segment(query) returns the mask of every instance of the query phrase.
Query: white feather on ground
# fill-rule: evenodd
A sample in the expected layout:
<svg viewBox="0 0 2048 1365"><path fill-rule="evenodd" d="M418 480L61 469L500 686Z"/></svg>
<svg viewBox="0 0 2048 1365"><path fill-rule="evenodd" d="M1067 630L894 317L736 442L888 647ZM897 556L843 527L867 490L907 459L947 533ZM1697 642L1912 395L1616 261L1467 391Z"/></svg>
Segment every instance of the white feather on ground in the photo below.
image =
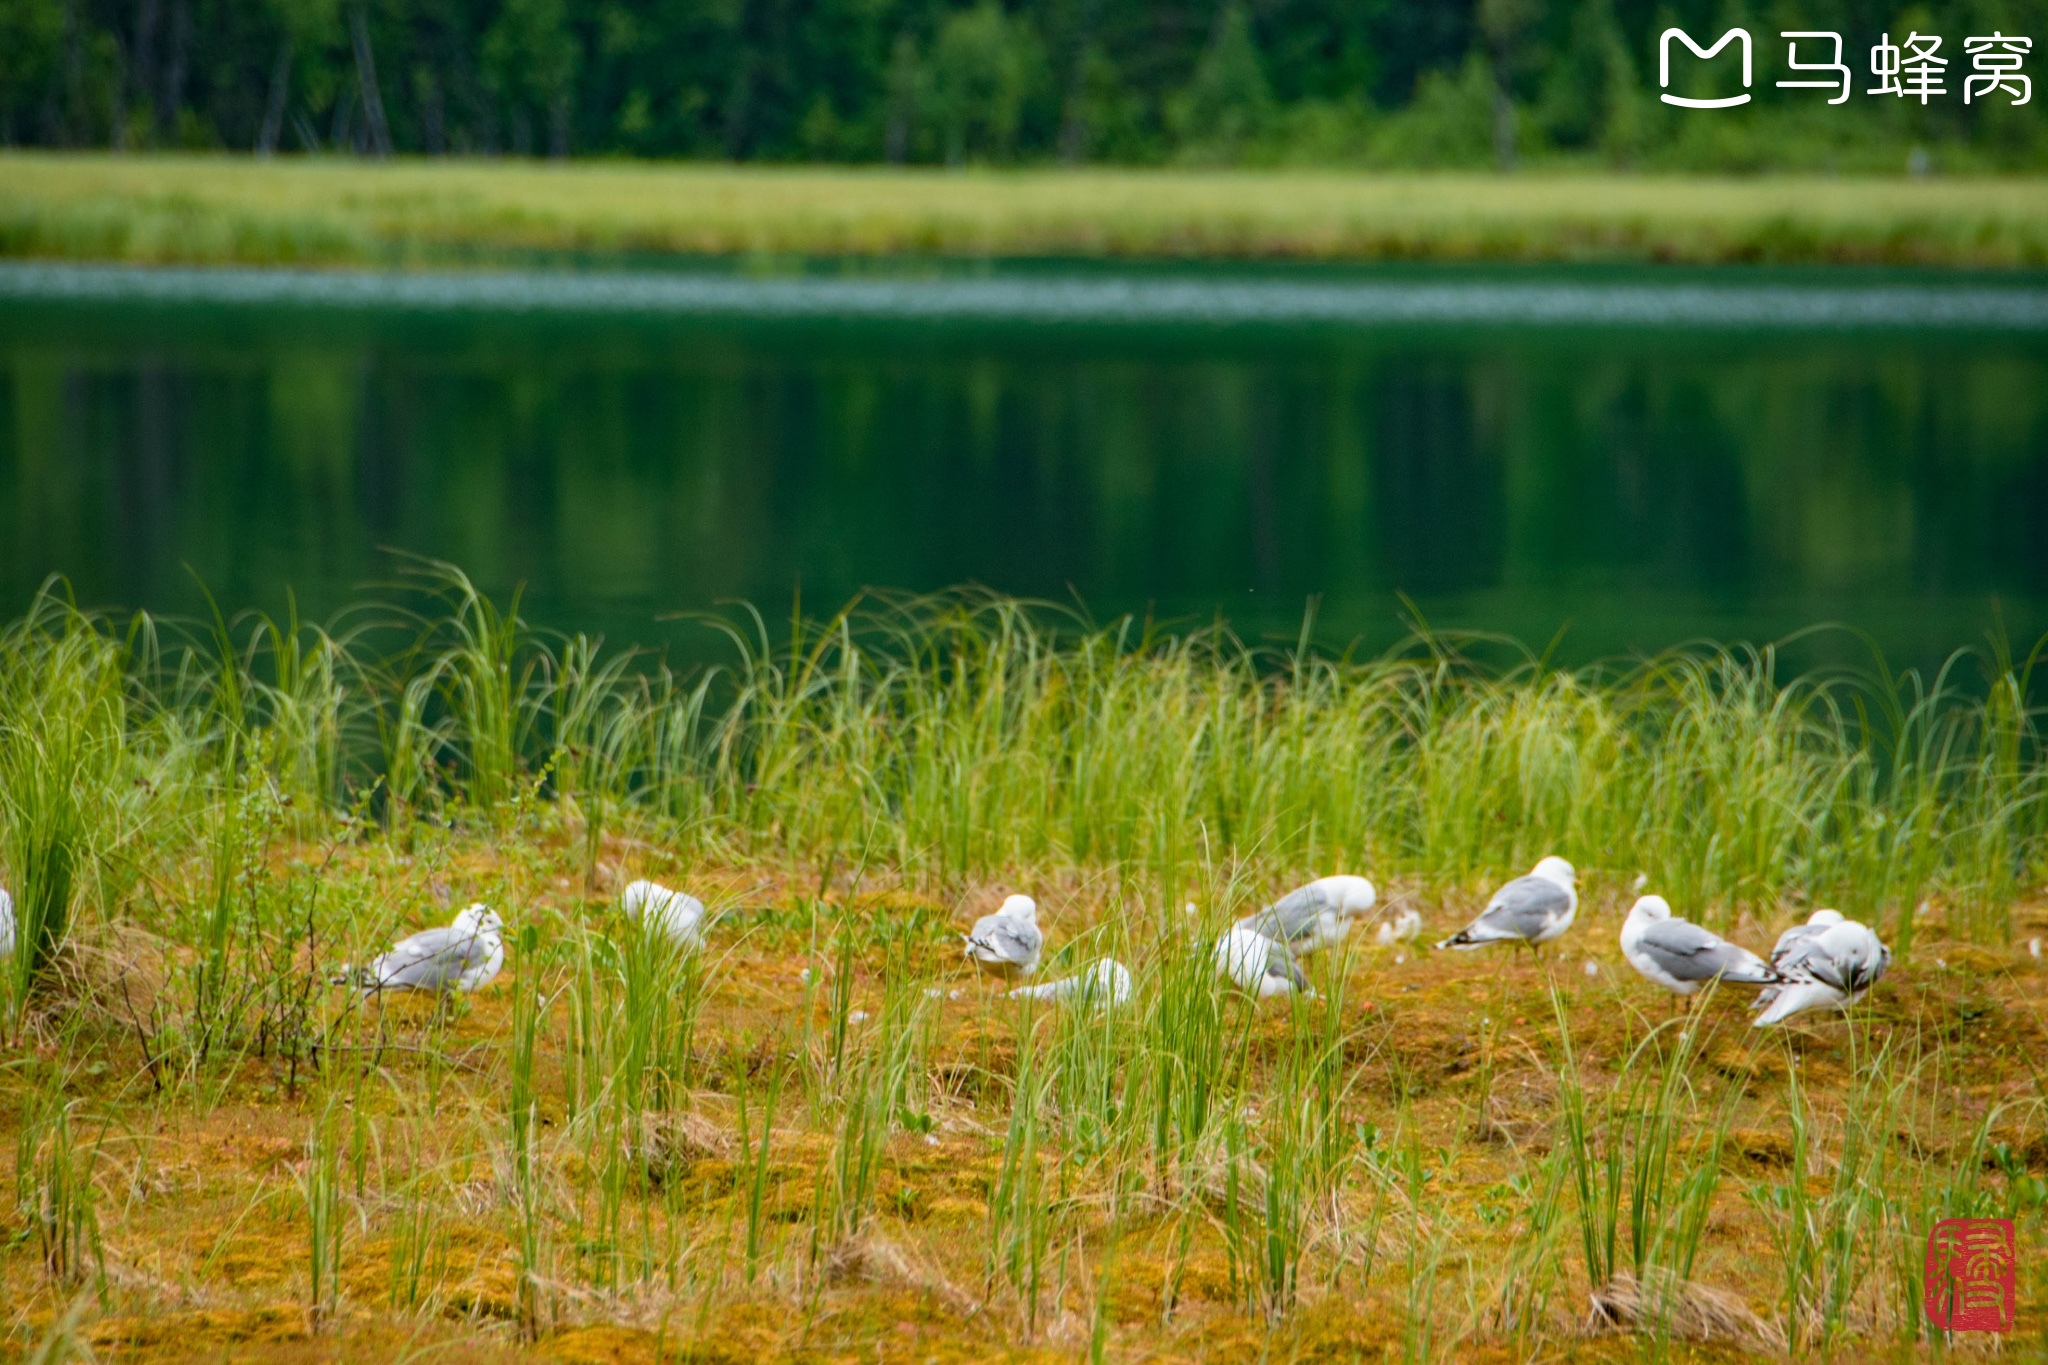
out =
<svg viewBox="0 0 2048 1365"><path fill-rule="evenodd" d="M1786 931L1773 955L1773 966L1787 982L1759 994L1760 1016L1754 1021L1758 1026L1776 1025L1803 1012L1818 1009L1845 1009L1860 999L1888 970L1891 954L1872 929L1830 911L1821 911L1805 926ZM1797 929L1812 929L1822 914L1832 916L1832 922L1820 922L1817 932L1802 934L1787 945Z"/></svg>
<svg viewBox="0 0 2048 1365"><path fill-rule="evenodd" d="M1132 990L1132 979L1128 970L1112 958L1104 957L1076 975L1036 985L1016 988L1009 992L1009 998L1093 1005L1097 1009L1121 1006L1129 1000Z"/></svg>
<svg viewBox="0 0 2048 1365"><path fill-rule="evenodd" d="M1238 920L1235 925L1286 945L1295 956L1304 956L1342 942L1360 917L1370 913L1376 904L1376 890L1368 879L1351 875L1334 875L1313 881L1259 911Z"/></svg>
<svg viewBox="0 0 2048 1365"><path fill-rule="evenodd" d="M1245 991L1262 999L1298 993L1314 995L1306 978L1285 946L1245 928L1234 927L1218 939L1212 954L1218 973Z"/></svg>
<svg viewBox="0 0 2048 1365"><path fill-rule="evenodd" d="M1043 935L1036 921L1037 907L1031 897L1012 894L994 914L981 917L965 937L964 954L983 969L1004 975L1028 976L1036 970L1043 950Z"/></svg>
<svg viewBox="0 0 2048 1365"><path fill-rule="evenodd" d="M1419 912L1411 908L1404 911L1392 922L1383 922L1379 927L1376 937L1378 944L1385 946L1412 941L1418 937L1422 927L1422 921Z"/></svg>
<svg viewBox="0 0 2048 1365"><path fill-rule="evenodd" d="M636 880L627 886L621 896L621 909L626 916L645 927L659 932L678 946L692 950L703 948L704 904L695 897L649 880Z"/></svg>
<svg viewBox="0 0 2048 1365"><path fill-rule="evenodd" d="M367 993L387 990L474 991L491 982L503 964L502 919L486 906L478 902L461 911L448 926L425 930L400 941L359 972L344 968L344 976Z"/></svg>
<svg viewBox="0 0 2048 1365"><path fill-rule="evenodd" d="M1472 950L1499 941L1535 946L1558 938L1572 926L1578 904L1574 867L1561 857L1551 856L1543 858L1529 875L1511 881L1499 889L1479 916L1456 934L1438 943L1436 947Z"/></svg>
<svg viewBox="0 0 2048 1365"><path fill-rule="evenodd" d="M1772 967L1757 955L1687 921L1673 917L1668 903L1661 896L1651 895L1638 898L1620 932L1620 945L1627 960L1647 980L1677 995L1693 995L1705 984L1718 980L1733 984L1766 985L1781 980Z"/></svg>

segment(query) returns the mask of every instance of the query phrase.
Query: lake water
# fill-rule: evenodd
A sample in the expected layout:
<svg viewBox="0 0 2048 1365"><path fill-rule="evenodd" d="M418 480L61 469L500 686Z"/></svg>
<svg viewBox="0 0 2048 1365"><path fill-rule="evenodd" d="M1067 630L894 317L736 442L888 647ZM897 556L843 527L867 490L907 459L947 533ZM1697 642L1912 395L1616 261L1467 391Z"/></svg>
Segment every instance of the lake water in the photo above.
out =
<svg viewBox="0 0 2048 1365"><path fill-rule="evenodd" d="M1404 595L1432 624L1501 631L1582 659L1701 638L1769 640L1822 620L1861 626L1897 660L1925 663L1999 625L2020 644L2048 628L2048 281L2038 277L1582 270L1218 270L1045 266L867 274L844 267L381 275L0 265L0 598L11 616L48 572L65 573L85 602L195 611L195 573L224 604L281 606L287 584L317 618L394 572L393 549L452 559L497 590L524 581L538 623L693 650L702 630L672 617L739 597L786 615L793 590L820 611L869 586L921 590L968 582L1120 612L1228 619L1247 637L1294 637L1312 595L1322 640L1379 647L1400 634ZM1846 636L1800 646L1808 655L1849 657Z"/></svg>

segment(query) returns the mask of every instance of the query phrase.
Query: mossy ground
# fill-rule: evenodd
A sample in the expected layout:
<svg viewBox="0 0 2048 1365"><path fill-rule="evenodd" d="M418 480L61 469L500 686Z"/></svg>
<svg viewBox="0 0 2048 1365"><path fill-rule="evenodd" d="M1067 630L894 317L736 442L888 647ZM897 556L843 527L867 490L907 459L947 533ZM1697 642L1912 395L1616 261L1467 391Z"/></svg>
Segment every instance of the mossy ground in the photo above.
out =
<svg viewBox="0 0 2048 1365"><path fill-rule="evenodd" d="M956 887L797 867L683 864L651 840L610 838L592 876L577 830L540 825L489 832L418 832L412 855L384 838L280 854L373 906L386 933L436 922L475 895L552 941L617 926L613 898L624 877L650 874L695 889L717 910L695 1043L687 1141L627 1189L613 1234L592 1234L598 1177L565 1109L563 1011L550 1011L535 1080L549 1212L538 1309L521 1314L518 1217L506 1192L505 1077L520 954L487 990L443 1005L416 996L374 1004L317 1064L248 1055L152 1082L138 1039L142 992L178 965L175 951L149 968L146 927L86 924L72 984L33 1012L4 1109L11 1146L28 1076L67 1073L81 1146L93 1145L105 1282L53 1283L27 1213L15 1208L0 1265L16 1347L33 1347L71 1308L76 1339L102 1360L946 1361L991 1360L1270 1361L1736 1358L1734 1344L1663 1343L1585 1330L1587 1291L1568 1197L1553 1240L1557 1277L1539 1320L1506 1331L1494 1311L1506 1265L1528 1231L1529 1189L1558 1135L1559 1039L1549 989L1554 983L1590 1093L1614 1081L1630 1048L1672 1008L1623 964L1615 940L1627 884L1593 873L1578 926L1540 963L1512 953L1456 954L1356 937L1346 959L1346 1120L1371 1151L1418 1153L1422 1194L1412 1201L1360 1157L1312 1215L1297 1305L1276 1318L1248 1309L1215 1194L1189 1193L1201 1177L1067 1160L1056 1123L1045 1145L1060 1174L1036 1313L990 1267L990 1194L999 1176L1020 1027L1051 1028L1050 1009L1030 1024L960 960L951 933L1012 885L1036 893L1053 952L1126 912L1112 872L1084 869ZM1786 1081L1795 1070L1817 1116L1809 1193L1827 1190L1830 1134L1869 1050L1887 1038L1919 1048L1915 1109L1886 1118L1898 1186L1951 1183L1984 1122L2034 1175L2048 1169L2040 1086L2048 1045L2048 975L2026 941L2048 931L2048 906L2020 907L2015 947L1985 948L1945 940L1938 910L1856 1019L1820 1016L1785 1034L1757 1034L1732 994L1709 1002L1693 1084L1704 1113L1733 1096L1723 1175L1692 1278L1730 1290L1766 1320L1778 1315L1783 1273L1773 1192L1790 1179ZM734 1084L792 1050L807 997L823 1030L827 1003L802 978L829 965L814 925L917 917L929 926L911 947L912 974L936 990L922 1086L928 1123L894 1125L863 1231L833 1246L816 1219L837 1139L835 1114L784 1093L767 1162L760 1253L750 1279L743 1246L749 1156L739 1143ZM308 1310L307 1134L333 1103L357 1138L344 1161L340 1307L317 1325ZM1878 1247L1838 1358L1915 1357L1882 1290L1890 1252ZM2039 1204L2022 1209L2022 1354L2048 1350L2048 1276ZM1255 1078L1268 1078L1297 1015L1234 1003ZM434 1228L414 1307L395 1305L401 1223L426 1206ZM1484 888L1428 896L1394 878L1384 898L1421 909L1427 938L1463 922ZM849 1002L857 1015L881 1009L881 957L862 950ZM1741 920L1735 936L1759 948L1803 906ZM1443 1252L1432 1290L1416 1296L1416 1247L1433 1239ZM176 897L197 866L157 870L156 893ZM2020 1178L2005 1170L1967 1173L1995 1194ZM350 993L323 987L322 1008L338 1015ZM1420 1303L1433 1336L1413 1330Z"/></svg>

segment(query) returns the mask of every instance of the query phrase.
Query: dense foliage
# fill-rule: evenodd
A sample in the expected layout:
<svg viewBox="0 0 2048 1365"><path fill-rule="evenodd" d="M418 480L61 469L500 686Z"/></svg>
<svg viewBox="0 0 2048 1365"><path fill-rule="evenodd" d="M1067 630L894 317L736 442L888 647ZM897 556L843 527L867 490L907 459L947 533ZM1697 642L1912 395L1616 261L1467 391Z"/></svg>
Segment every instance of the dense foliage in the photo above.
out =
<svg viewBox="0 0 2048 1365"><path fill-rule="evenodd" d="M1227 162L1479 166L1559 156L1631 165L1899 169L1908 163L1940 170L2039 166L2048 155L2040 102L1962 101L1965 37L1997 31L2048 43L2048 0L1941 0L1900 13L1872 0L1787 0L1766 12L1701 0L1252 0L1015 0L241 0L0 0L0 143L128 148L172 146L364 153L595 154L864 162ZM1703 115L1658 103L1656 36L1674 20L1705 40L1738 22L1757 35L1756 103ZM1914 30L1942 36L1947 95L1925 102L1865 94L1871 44ZM1858 93L1837 108L1821 92L1777 90L1786 68L1784 29L1839 30Z"/></svg>

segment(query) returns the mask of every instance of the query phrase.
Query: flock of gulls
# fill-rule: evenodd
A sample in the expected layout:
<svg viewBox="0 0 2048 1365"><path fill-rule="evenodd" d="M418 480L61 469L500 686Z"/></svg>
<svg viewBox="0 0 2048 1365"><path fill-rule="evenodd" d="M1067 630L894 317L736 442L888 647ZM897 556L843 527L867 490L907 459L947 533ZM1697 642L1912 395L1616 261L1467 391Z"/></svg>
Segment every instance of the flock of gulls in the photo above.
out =
<svg viewBox="0 0 2048 1365"><path fill-rule="evenodd" d="M1651 893L1636 900L1619 933L1622 955L1644 979L1681 998L1714 984L1757 988L1755 1024L1776 1025L1808 1011L1850 1007L1884 976L1892 955L1871 928L1825 908L1780 936L1768 960L1674 915L1665 898ZM1380 907L1374 884L1362 876L1321 877L1233 924L1215 941L1209 955L1218 976L1257 999L1314 994L1298 959L1339 945ZM471 992L494 980L504 963L504 923L496 912L479 902L462 909L448 924L408 936L362 967L347 966L333 979L370 995L387 991ZM1494 944L1526 945L1534 956L1573 927L1579 903L1575 869L1555 855L1500 888L1474 920L1435 947L1468 951ZM1013 894L964 936L964 956L980 970L1016 981L1034 976L1044 958L1045 940L1033 898ZM707 910L700 899L645 879L627 885L618 902L623 916L685 951L704 947ZM1009 997L1111 1008L1130 1000L1132 973L1106 956L1065 979L1014 986ZM1382 946L1412 941L1422 929L1419 912L1409 909L1390 919L1382 911L1376 939ZM0 955L12 954L17 929L12 898L0 888Z"/></svg>

